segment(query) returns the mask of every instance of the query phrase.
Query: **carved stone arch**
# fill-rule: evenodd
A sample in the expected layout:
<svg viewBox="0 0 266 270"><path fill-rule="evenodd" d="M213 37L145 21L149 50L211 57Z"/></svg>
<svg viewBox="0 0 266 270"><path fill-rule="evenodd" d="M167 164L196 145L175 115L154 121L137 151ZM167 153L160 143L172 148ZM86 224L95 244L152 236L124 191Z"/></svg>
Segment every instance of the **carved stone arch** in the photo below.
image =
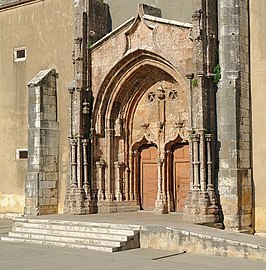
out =
<svg viewBox="0 0 266 270"><path fill-rule="evenodd" d="M112 200L116 200L120 203L124 200L129 201L135 208L140 206L139 176L140 172L140 155L139 150L144 145L149 146L156 145L158 151L152 150L153 160L153 165L156 170L156 179L158 186L156 200L154 210L162 213L168 211L166 205L165 182L164 146L165 142L163 132L165 133L164 119L159 119L162 117L157 107L163 110L164 102L168 102L174 108L178 102L178 94L185 96L187 101L189 92L185 77L170 63L161 57L150 52L138 50L122 59L120 64L114 67L106 77L96 98L93 115L93 126L99 125L98 137L94 147L94 157L101 151L106 162L105 171L105 193L106 197L105 201L111 205ZM169 130L176 132L175 121L174 123L175 115L173 114L171 119L171 128L169 123ZM145 112L141 112L147 102L151 110L147 109L148 115L145 119ZM154 93L154 100L148 101L149 95L149 91ZM154 115L156 119L151 119ZM147 117L148 122L144 122ZM187 104L184 110L187 110ZM165 101L161 99L165 97ZM99 118L102 118L99 123Z"/></svg>
<svg viewBox="0 0 266 270"><path fill-rule="evenodd" d="M104 131L106 123L110 125L110 112L114 107L114 103L117 102L117 96L122 95L127 96L127 93L124 86L122 85L126 85L129 80L135 75L140 68L149 67L154 67L162 70L177 81L183 88L188 89L187 81L185 79L185 75L181 68L178 70L170 63L164 59L160 56L150 52L142 50L137 50L127 55L117 64L112 68L105 78L100 88L94 103L93 118L93 124L96 128L96 133L100 134ZM106 117L106 121L102 118L105 116Z"/></svg>
<svg viewBox="0 0 266 270"><path fill-rule="evenodd" d="M171 150L173 146L173 145L184 142L184 139L181 138L180 134L179 134L175 137L176 138L170 141L166 142L165 147L165 151Z"/></svg>
<svg viewBox="0 0 266 270"><path fill-rule="evenodd" d="M153 141L147 139L145 135L144 135L141 140L138 141L133 143L131 147L129 148L133 151L139 150L143 145L152 145L156 146L156 143Z"/></svg>

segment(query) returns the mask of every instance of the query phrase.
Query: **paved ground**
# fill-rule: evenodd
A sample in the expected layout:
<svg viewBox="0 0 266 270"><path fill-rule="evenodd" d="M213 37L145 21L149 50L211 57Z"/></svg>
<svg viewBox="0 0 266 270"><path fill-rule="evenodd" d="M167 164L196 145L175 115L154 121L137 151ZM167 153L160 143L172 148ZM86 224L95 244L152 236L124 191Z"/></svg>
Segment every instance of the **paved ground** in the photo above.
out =
<svg viewBox="0 0 266 270"><path fill-rule="evenodd" d="M3 234L4 234L11 230L12 220L10 219L0 219L0 237L2 233Z"/></svg>
<svg viewBox="0 0 266 270"><path fill-rule="evenodd" d="M36 245L20 244L9 243L0 241L0 269L7 270L88 270L92 269L101 270L113 269L120 270L145 270L168 270L172 269L177 270L240 270L266 270L266 262L261 262L246 260L209 256L198 256L190 254L174 255L174 253L163 251L155 250L139 249L110 254L108 253L95 252L80 250L75 250L64 248L44 247Z"/></svg>
<svg viewBox="0 0 266 270"><path fill-rule="evenodd" d="M0 241L0 270L62 270L105 270L109 269L122 270L166 270L170 269L179 270L243 270L266 270L266 262L262 262L224 257L206 256L195 255L186 253L178 255L173 252L169 251L139 249L114 253L105 253L81 250L77 250L65 248L47 247L35 245L12 243ZM223 231L193 224L189 222L182 221L182 216L178 215L169 215L159 216L148 213L122 213L124 214L77 216L57 215L36 217L43 219L58 219L77 220L91 222L106 222L117 223L140 224L154 224L175 227L210 234L222 235L227 238L235 238L250 242L256 241L264 244L266 238L257 237ZM0 236L11 230L11 220L4 219L0 219Z"/></svg>

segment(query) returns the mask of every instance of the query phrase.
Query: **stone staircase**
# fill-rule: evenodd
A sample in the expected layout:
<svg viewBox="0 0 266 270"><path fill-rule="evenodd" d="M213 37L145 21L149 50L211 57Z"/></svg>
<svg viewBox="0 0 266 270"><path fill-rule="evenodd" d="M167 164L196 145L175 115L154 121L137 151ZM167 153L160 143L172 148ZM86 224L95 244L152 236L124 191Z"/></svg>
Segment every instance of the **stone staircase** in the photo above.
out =
<svg viewBox="0 0 266 270"><path fill-rule="evenodd" d="M65 247L81 249L86 249L107 252L113 252L136 248L140 248L139 234L140 226L135 225L117 224L73 221L51 220L16 218L13 222L12 231L6 236L2 236L0 240L4 241L17 242Z"/></svg>

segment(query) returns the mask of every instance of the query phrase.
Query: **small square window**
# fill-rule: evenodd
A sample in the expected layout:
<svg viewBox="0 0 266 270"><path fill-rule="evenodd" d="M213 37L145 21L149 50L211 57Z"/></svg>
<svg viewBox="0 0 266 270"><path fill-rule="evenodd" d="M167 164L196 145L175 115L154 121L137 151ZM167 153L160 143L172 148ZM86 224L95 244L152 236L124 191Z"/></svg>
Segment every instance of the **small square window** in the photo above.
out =
<svg viewBox="0 0 266 270"><path fill-rule="evenodd" d="M26 54L26 53L25 49L21 49L23 50L17 50L16 54L17 52L17 58L25 58Z"/></svg>
<svg viewBox="0 0 266 270"><path fill-rule="evenodd" d="M26 149L16 149L16 159L27 159L28 157L28 150Z"/></svg>
<svg viewBox="0 0 266 270"><path fill-rule="evenodd" d="M15 48L14 51L14 62L25 61L26 59L26 47L21 47L19 48Z"/></svg>

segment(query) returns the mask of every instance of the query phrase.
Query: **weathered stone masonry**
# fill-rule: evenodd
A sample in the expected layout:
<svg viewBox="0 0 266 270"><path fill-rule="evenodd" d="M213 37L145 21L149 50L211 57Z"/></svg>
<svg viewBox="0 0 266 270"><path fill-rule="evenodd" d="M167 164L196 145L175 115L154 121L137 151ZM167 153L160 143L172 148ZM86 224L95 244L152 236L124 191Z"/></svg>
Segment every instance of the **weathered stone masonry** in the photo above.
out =
<svg viewBox="0 0 266 270"><path fill-rule="evenodd" d="M235 229L246 231L252 231L252 211L253 199L251 167L251 131L250 118L251 110L250 103L249 72L249 55L248 0L240 0L230 1L219 1L219 33L220 45L219 50L221 70L221 79L217 94L218 140L220 144L219 153L219 166L218 170L219 190L220 195L225 227Z"/></svg>
<svg viewBox="0 0 266 270"><path fill-rule="evenodd" d="M91 153L90 128L92 104L91 79L91 60L88 52L93 43L105 35L110 27L108 22L109 16L108 6L96 0L90 0L88 1L80 1L75 3L75 25L74 34L75 38L73 55L74 73L75 80L71 85L69 89L69 95L70 107L69 114L70 128L69 132L70 150L70 181L65 200L65 212L69 212L75 214L82 214L91 213L93 207L91 199L91 193L90 184L92 171L91 170Z"/></svg>
<svg viewBox="0 0 266 270"><path fill-rule="evenodd" d="M213 70L217 62L217 56L216 52L217 44L217 34L216 1L195 0L193 3L193 9L192 20L193 26L191 34L191 39L193 43L193 73L186 75L190 81L191 101L190 99L191 113L191 125L190 129L191 135L191 162L192 186L187 198L185 218L196 220L210 221L215 222L219 221L217 200L215 188L216 183L214 179L214 166L215 160L214 151L214 141L216 137L215 118L215 87L213 83Z"/></svg>
<svg viewBox="0 0 266 270"><path fill-rule="evenodd" d="M38 75L29 82L28 87L29 91L28 114L29 125L28 136L28 169L25 186L25 214L31 215L54 214L58 212L58 179L59 133L59 124L57 120L57 112L56 71L52 69L40 71Z"/></svg>
<svg viewBox="0 0 266 270"><path fill-rule="evenodd" d="M74 71L74 79L69 88L69 103L70 180L65 199L65 213L82 214L100 212L133 211L147 207L157 213L166 213L177 210L177 198L186 195L184 217L193 220L217 222L223 221L226 227L249 231L251 227L252 205L252 194L250 152L250 126L248 38L248 24L247 2L237 1L228 6L227 1L220 1L218 8L215 0L193 0L192 25L169 21L160 18L160 10L140 4L137 16L106 36L110 26L108 8L105 4L93 0L87 1L83 0L75 4L75 35L73 57ZM57 201L57 173L56 162L58 153L55 149L53 154L40 151L40 155L36 158L37 146L30 141L38 142L38 130L30 129L29 144L31 149L35 148L35 152L30 154L26 188L26 213L56 213ZM188 193L178 193L174 156L174 151L178 148L182 149L189 146L189 171L190 183ZM151 173L155 173L157 185L155 189L154 205L145 205L143 192L145 185L143 155L145 149L153 149L157 160L153 165ZM220 25L220 45L219 54L222 78L218 87L213 83L214 69L218 62L218 25ZM41 167L43 159L55 159L54 168ZM29 89L38 93L37 80L32 80ZM57 119L47 117L54 129L57 124ZM50 75L44 71L40 76L40 82ZM50 194L42 181L47 181L49 176ZM35 103L30 102L30 111L35 111ZM49 141L41 140L42 134L40 130L41 146ZM217 7L219 10L219 24L217 21ZM98 20L96 15L99 11L102 15ZM228 18L228 10L233 13ZM31 120L34 129L36 123Z"/></svg>
<svg viewBox="0 0 266 270"><path fill-rule="evenodd" d="M65 206L66 212L77 214L100 212L132 211L144 208L143 185L141 159L143 150L155 146L157 159L153 167L157 181L156 194L153 207L154 213L165 213L176 210L175 198L182 195L175 193L173 169L173 158L175 149L189 145L191 163L189 193L185 208L186 218L207 221L218 221L218 209L214 185L213 162L213 138L215 138L214 100L212 93L211 73L216 62L213 52L217 43L215 12L215 1L194 1L193 25L164 20L152 15L161 15L158 9L140 5L138 15L98 42L88 52L86 42L93 30L85 23L88 10L87 2L83 2L76 6L76 32L74 57L75 71L75 81L70 89L70 187L67 193ZM87 57L89 65L85 65ZM193 78L198 84L193 84ZM94 100L92 105L91 94Z"/></svg>

